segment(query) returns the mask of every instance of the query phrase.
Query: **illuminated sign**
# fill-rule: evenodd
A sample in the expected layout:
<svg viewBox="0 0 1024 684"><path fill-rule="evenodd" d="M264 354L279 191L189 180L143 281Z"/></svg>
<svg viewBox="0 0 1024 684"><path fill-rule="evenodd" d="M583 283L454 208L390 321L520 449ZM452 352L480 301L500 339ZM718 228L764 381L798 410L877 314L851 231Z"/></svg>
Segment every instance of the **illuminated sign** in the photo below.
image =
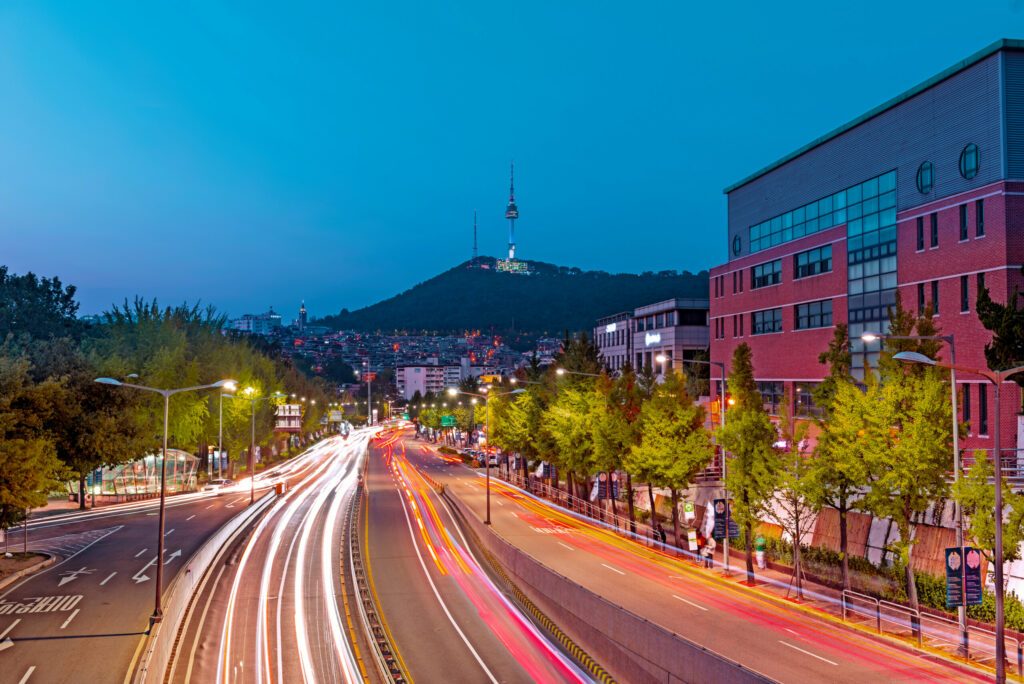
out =
<svg viewBox="0 0 1024 684"><path fill-rule="evenodd" d="M616 325L615 323L611 323L607 325L606 324L605 332L608 333L612 333L616 331Z"/></svg>
<svg viewBox="0 0 1024 684"><path fill-rule="evenodd" d="M661 343L661 337L660 333L645 333L645 346L649 346L659 344Z"/></svg>

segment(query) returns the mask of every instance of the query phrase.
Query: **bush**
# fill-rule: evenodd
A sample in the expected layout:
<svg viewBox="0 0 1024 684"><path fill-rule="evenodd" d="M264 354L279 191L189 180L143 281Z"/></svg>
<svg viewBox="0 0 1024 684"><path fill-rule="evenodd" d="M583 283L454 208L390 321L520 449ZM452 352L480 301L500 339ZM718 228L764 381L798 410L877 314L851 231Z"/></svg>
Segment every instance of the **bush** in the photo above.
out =
<svg viewBox="0 0 1024 684"><path fill-rule="evenodd" d="M448 455L456 455L458 454L457 450L451 447L444 445L446 446L441 446L438 450L440 453Z"/></svg>

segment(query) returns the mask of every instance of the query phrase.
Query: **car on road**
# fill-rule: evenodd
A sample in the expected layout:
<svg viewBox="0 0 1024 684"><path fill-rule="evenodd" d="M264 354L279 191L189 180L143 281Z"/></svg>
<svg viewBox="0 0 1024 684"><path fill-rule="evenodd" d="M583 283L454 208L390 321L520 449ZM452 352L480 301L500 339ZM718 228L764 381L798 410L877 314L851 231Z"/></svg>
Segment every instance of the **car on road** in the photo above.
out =
<svg viewBox="0 0 1024 684"><path fill-rule="evenodd" d="M233 481L229 479L215 479L207 482L202 491L215 491L219 493L226 489L227 489L234 485Z"/></svg>

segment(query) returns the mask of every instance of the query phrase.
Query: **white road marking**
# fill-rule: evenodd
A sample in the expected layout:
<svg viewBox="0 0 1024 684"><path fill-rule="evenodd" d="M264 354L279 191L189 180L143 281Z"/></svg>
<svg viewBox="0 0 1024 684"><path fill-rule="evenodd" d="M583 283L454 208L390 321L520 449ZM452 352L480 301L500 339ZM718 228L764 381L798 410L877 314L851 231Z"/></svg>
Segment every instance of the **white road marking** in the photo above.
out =
<svg viewBox="0 0 1024 684"><path fill-rule="evenodd" d="M827 659L816 654L810 652L791 644L781 640L779 640L779 643L790 648L822 661L837 667L838 663Z"/></svg>
<svg viewBox="0 0 1024 684"><path fill-rule="evenodd" d="M211 505L206 507L206 510L210 510L209 509L214 507L215 504L211 504Z"/></svg>
<svg viewBox="0 0 1024 684"><path fill-rule="evenodd" d="M621 575L625 575L626 573L611 566L603 563L601 563L601 565L608 569L613 571Z"/></svg>
<svg viewBox="0 0 1024 684"><path fill-rule="evenodd" d="M703 611L707 611L709 609L686 599L677 595L672 594L673 598L678 600Z"/></svg>
<svg viewBox="0 0 1024 684"><path fill-rule="evenodd" d="M786 630L787 631L795 635L799 636L798 632L795 631L789 628L785 628Z"/></svg>
<svg viewBox="0 0 1024 684"><path fill-rule="evenodd" d="M14 641L7 636L16 625L20 622L20 618L13 621L0 635L0 652L1 652L14 645Z"/></svg>
<svg viewBox="0 0 1024 684"><path fill-rule="evenodd" d="M29 679L36 668L35 666L30 666L21 679L19 680L18 684L25 684Z"/></svg>
<svg viewBox="0 0 1024 684"><path fill-rule="evenodd" d="M0 652L1 652L13 646L14 644L13 640L9 638L5 638L0 641Z"/></svg>
<svg viewBox="0 0 1024 684"><path fill-rule="evenodd" d="M573 552L574 548L570 546L559 541L558 544L563 547Z"/></svg>
<svg viewBox="0 0 1024 684"><path fill-rule="evenodd" d="M58 583L58 587L62 586L73 581L83 574L91 574L96 571L83 566L83 567L77 570L65 572L61 574L61 578Z"/></svg>
<svg viewBox="0 0 1024 684"><path fill-rule="evenodd" d="M497 500L495 500L495 504L503 507L504 505L501 501Z"/></svg>
<svg viewBox="0 0 1024 684"><path fill-rule="evenodd" d="M186 522L191 520L197 516L194 514L186 518Z"/></svg>
<svg viewBox="0 0 1024 684"><path fill-rule="evenodd" d="M137 558L144 554L148 549L146 548L144 548L133 557Z"/></svg>
<svg viewBox="0 0 1024 684"><path fill-rule="evenodd" d="M166 532L165 531L164 537L168 536L175 531L176 528L173 528Z"/></svg>
<svg viewBox="0 0 1024 684"><path fill-rule="evenodd" d="M60 627L60 629L65 629L72 620L76 617L80 610L80 609L76 608Z"/></svg>
<svg viewBox="0 0 1024 684"><path fill-rule="evenodd" d="M0 639L5 638L22 619L18 618L13 621L0 635Z"/></svg>
<svg viewBox="0 0 1024 684"><path fill-rule="evenodd" d="M117 574L117 570L109 575L104 579L104 580L100 582L100 586L104 585Z"/></svg>
<svg viewBox="0 0 1024 684"><path fill-rule="evenodd" d="M156 516L159 514L156 512L149 512L151 513L146 513L147 516Z"/></svg>

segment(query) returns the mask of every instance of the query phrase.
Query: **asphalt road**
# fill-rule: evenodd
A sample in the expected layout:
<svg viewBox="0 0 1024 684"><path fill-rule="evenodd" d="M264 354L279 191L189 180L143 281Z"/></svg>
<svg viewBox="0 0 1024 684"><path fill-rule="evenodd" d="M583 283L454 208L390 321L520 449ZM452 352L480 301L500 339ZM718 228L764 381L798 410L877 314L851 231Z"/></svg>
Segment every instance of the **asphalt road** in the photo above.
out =
<svg viewBox="0 0 1024 684"><path fill-rule="evenodd" d="M443 499L408 465L404 441L383 441L372 451L368 469L364 540L368 547L367 564L377 602L395 646L412 682L565 682L588 681L587 677L510 602L481 567ZM419 450L415 442L409 448Z"/></svg>
<svg viewBox="0 0 1024 684"><path fill-rule="evenodd" d="M58 554L60 562L0 591L0 682L57 684L65 682L122 682L131 666L153 613L158 517L156 500L48 517L29 524L29 548ZM176 496L168 500L165 524L165 552L162 560L165 590L203 542L225 522L248 506L250 496L248 490ZM270 483L309 458L302 456L257 477L257 497L265 492ZM20 550L20 530L12 541L12 549Z"/></svg>
<svg viewBox="0 0 1024 684"><path fill-rule="evenodd" d="M884 681L989 681L991 676L974 676L935 658L877 640L836 623L754 595L738 584L739 576L728 579L627 540L614 533L561 512L492 478L492 519L494 531L547 566L622 607L707 648L780 682L847 682L853 684ZM485 495L483 473L443 461L421 442L410 439L406 448L412 462L434 478L446 484L449 493L459 497L482 516Z"/></svg>
<svg viewBox="0 0 1024 684"><path fill-rule="evenodd" d="M207 582L201 586L186 624L172 666L170 682L329 682L362 681L364 670L358 649L352 647L352 632L342 599L340 556L344 511L355 486L370 433L356 430L346 441L337 438L320 443L310 455L309 467L290 483L288 493L275 502L237 547L229 550L211 569Z"/></svg>

